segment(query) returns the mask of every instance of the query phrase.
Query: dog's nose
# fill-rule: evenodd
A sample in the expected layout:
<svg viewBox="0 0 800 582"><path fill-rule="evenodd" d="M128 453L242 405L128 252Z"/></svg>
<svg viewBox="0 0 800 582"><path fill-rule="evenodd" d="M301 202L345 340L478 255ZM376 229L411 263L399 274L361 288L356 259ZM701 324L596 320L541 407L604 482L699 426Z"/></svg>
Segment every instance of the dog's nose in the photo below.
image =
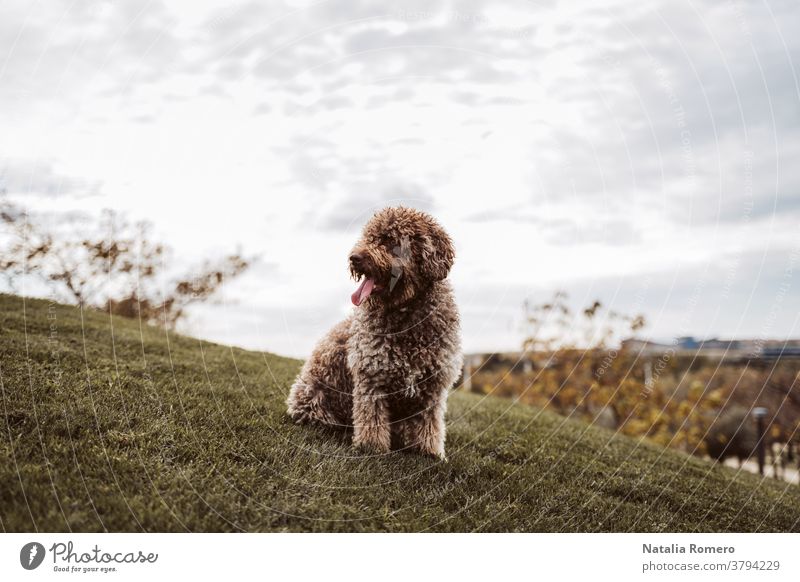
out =
<svg viewBox="0 0 800 582"><path fill-rule="evenodd" d="M356 265L362 262L364 257L361 253L355 252L350 255L349 259L351 263Z"/></svg>

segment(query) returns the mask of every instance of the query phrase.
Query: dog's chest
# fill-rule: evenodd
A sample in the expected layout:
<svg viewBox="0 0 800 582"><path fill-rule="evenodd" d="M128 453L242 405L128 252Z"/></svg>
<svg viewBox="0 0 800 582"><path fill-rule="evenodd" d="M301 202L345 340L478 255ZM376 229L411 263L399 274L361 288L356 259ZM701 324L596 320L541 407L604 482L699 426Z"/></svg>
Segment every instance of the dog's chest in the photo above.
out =
<svg viewBox="0 0 800 582"><path fill-rule="evenodd" d="M361 377L371 377L396 386L401 384L411 396L418 389L421 379L428 377L434 369L443 349L442 336L436 328L435 321L429 318L365 318L359 320L353 329L348 348L350 368Z"/></svg>

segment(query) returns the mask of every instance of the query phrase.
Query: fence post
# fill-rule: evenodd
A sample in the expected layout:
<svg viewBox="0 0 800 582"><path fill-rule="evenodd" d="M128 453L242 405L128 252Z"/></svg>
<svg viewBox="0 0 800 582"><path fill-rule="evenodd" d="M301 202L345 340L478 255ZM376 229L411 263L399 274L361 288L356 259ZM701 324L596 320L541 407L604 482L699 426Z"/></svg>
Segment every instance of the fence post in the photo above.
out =
<svg viewBox="0 0 800 582"><path fill-rule="evenodd" d="M764 420L767 415L768 411L765 407L755 407L752 413L756 420L757 424L757 433L758 437L757 446L757 450L759 470L759 475L764 476L765 454L765 431Z"/></svg>

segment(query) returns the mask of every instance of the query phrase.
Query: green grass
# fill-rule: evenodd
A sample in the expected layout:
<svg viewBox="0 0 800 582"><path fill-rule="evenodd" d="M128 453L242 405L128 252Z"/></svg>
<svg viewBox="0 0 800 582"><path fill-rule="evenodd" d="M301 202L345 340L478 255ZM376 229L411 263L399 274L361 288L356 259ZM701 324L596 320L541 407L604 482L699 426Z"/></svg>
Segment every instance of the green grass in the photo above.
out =
<svg viewBox="0 0 800 582"><path fill-rule="evenodd" d="M0 295L0 528L6 531L639 531L800 531L800 488L732 470L505 400L454 393L449 404L448 463L401 453L375 458L353 452L344 435L290 424L284 414L284 398L300 361L211 344L99 313L41 301Z"/></svg>

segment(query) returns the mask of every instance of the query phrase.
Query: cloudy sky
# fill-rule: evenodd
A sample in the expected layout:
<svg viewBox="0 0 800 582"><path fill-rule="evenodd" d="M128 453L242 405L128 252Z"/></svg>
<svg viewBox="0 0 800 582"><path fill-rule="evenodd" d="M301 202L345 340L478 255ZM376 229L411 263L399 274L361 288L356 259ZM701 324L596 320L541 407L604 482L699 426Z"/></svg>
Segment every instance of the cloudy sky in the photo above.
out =
<svg viewBox="0 0 800 582"><path fill-rule="evenodd" d="M93 213L106 206L146 220L187 264L240 247L262 256L259 266L226 289L224 304L195 310L185 329L204 338L296 356L306 356L317 337L352 308L345 259L361 225L376 208L401 202L431 211L452 232L459 254L452 276L462 310L465 349L476 352L519 348L522 335L522 300L543 298L559 287L568 291L576 306L598 297L621 312L643 311L650 321L646 334L662 340L677 335L787 338L800 336L800 87L796 66L800 52L800 14L795 0L763 1L690 0L586 2L505 1L413 2L305 1L233 2L93 0L55 1L4 0L0 5L0 188L31 209Z"/></svg>

